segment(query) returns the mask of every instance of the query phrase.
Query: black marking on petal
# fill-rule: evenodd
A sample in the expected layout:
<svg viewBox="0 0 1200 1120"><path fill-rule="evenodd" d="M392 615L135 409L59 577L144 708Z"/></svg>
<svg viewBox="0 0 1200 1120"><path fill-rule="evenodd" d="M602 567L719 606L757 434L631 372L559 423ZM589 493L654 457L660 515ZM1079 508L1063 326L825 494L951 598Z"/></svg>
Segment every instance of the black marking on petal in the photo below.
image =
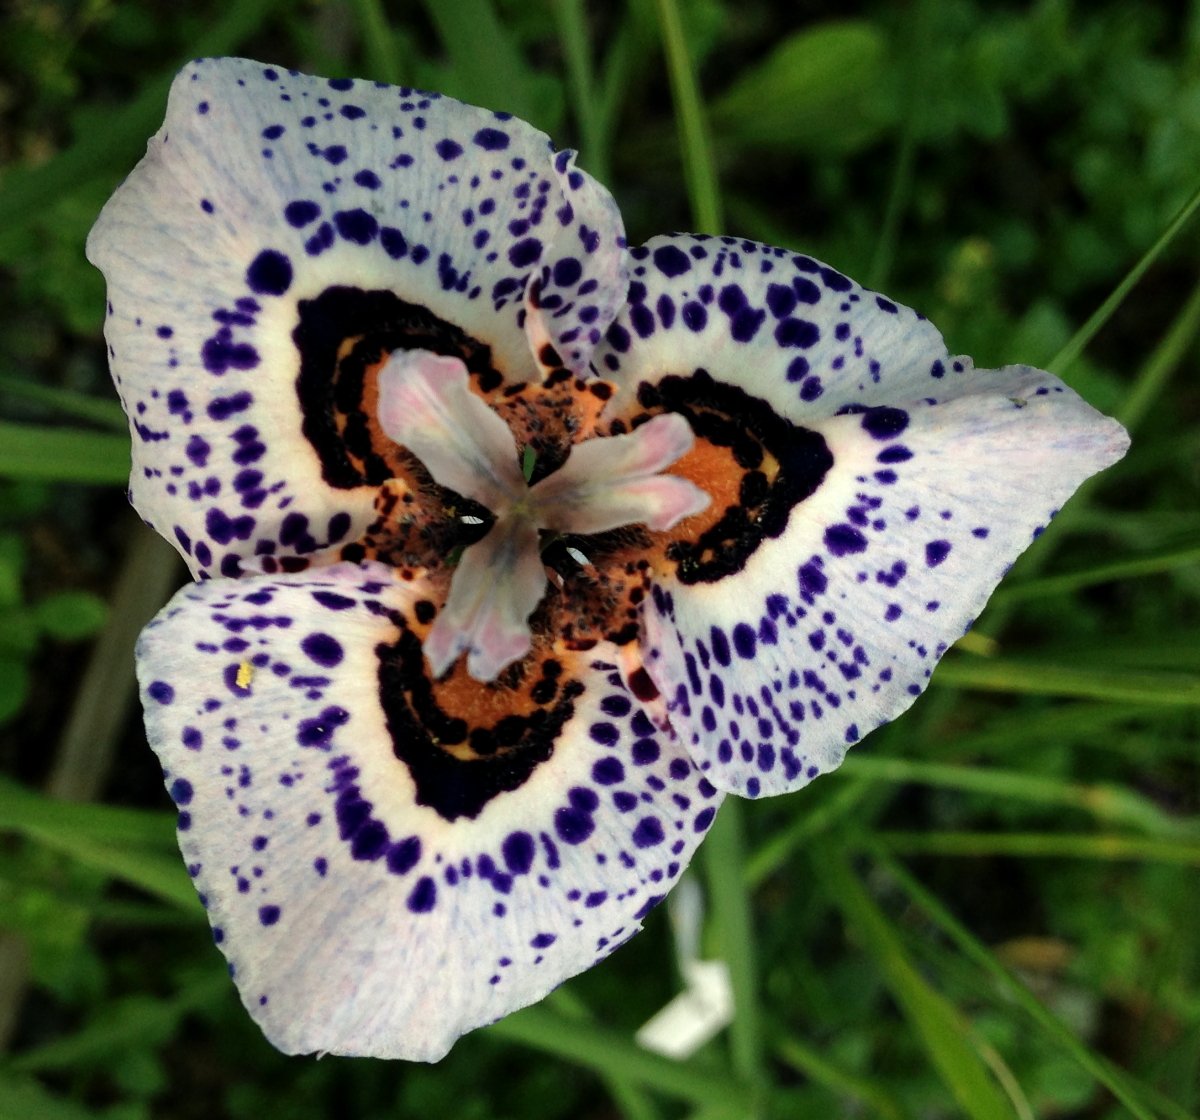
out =
<svg viewBox="0 0 1200 1120"><path fill-rule="evenodd" d="M447 712L439 701L442 691L429 677L420 639L398 619L403 630L395 643L378 646L380 698L396 757L407 766L416 787L416 801L435 810L443 819L475 818L493 798L523 786L537 767L551 757L561 729L574 714L576 701L585 687L577 680L561 679L562 666L552 657L521 664L502 676L499 683L508 711L489 723L478 711L486 706L485 686L471 680L470 686L479 703L470 720ZM509 680L515 674L523 679Z"/></svg>
<svg viewBox="0 0 1200 1120"><path fill-rule="evenodd" d="M348 489L368 484L378 486L396 474L380 453L392 447L385 439L381 448L373 437L376 419L363 408L367 369L397 349L421 349L461 359L487 389L500 383L501 377L493 368L490 348L421 305L404 301L389 291L332 286L313 299L299 301L299 323L292 335L300 354L300 371L296 386L304 417L302 430L320 458L324 479L330 486Z"/></svg>
<svg viewBox="0 0 1200 1120"><path fill-rule="evenodd" d="M786 527L792 508L816 492L834 462L825 439L818 433L799 426L779 415L764 401L735 386L718 381L701 368L689 376L669 375L654 385L642 384L638 399L643 406L677 412L685 416L697 438L717 448L728 448L742 474L736 501L728 504L717 520L693 538L673 540L665 554L675 564L678 577L684 584L716 582L741 570L764 539L778 537Z"/></svg>

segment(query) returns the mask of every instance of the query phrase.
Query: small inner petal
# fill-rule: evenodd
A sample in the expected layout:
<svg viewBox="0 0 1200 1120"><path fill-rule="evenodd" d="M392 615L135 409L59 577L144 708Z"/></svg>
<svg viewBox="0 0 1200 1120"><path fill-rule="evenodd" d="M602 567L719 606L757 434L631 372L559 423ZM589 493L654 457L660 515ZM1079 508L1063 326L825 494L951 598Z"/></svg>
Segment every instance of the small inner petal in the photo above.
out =
<svg viewBox="0 0 1200 1120"><path fill-rule="evenodd" d="M546 574L540 559L538 527L526 517L510 516L499 519L483 539L465 550L452 578L449 596L424 643L424 651L435 676L442 676L465 651L468 657L467 668L471 676L480 681L492 681L504 668L528 654L533 639L527 621L545 592Z"/></svg>
<svg viewBox="0 0 1200 1120"><path fill-rule="evenodd" d="M531 494L539 521L544 527L564 532L597 533L640 521L656 531L667 530L684 518L706 509L711 496L689 481L660 473L690 451L695 439L685 418L677 414L658 415L628 434L588 441L573 447L565 466L533 487Z"/></svg>
<svg viewBox="0 0 1200 1120"><path fill-rule="evenodd" d="M689 454L695 442L688 420L676 413L652 416L626 435L581 438L595 429L589 419L607 395L577 381L575 393L560 401L540 389L531 395L510 392L493 407L473 391L466 366L459 359L418 350L393 352L379 373L377 414L382 431L421 461L435 483L482 504L496 518L487 534L464 547L450 578L445 602L424 640L423 650L434 678L442 678L465 653L470 677L487 683L530 652L534 640L529 621L547 591L548 579L543 554L544 534L597 534L639 523L661 532L710 505L710 495L689 479L661 473ZM618 634L636 620L636 597L625 602L625 592L640 596L644 579L624 560L621 574L593 572L587 579L590 621L599 613L613 618ZM555 467L530 487L522 464L537 478L539 448L544 448ZM517 419L525 454L522 460L511 423ZM571 597L556 566L558 595ZM558 430L566 440L537 443ZM395 526L410 526L411 517L401 514ZM447 558L439 555L431 561L439 567Z"/></svg>
<svg viewBox="0 0 1200 1120"><path fill-rule="evenodd" d="M498 513L523 496L526 489L513 436L504 421L470 389L468 372L461 360L420 350L395 351L379 373L379 421L387 435L419 458L437 483L479 502Z"/></svg>

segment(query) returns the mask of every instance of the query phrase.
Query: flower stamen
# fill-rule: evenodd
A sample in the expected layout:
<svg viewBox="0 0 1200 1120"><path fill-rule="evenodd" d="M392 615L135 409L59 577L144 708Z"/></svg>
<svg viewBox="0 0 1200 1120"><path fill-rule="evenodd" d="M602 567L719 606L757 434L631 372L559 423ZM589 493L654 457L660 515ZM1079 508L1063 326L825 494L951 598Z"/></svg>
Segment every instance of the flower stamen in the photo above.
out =
<svg viewBox="0 0 1200 1120"><path fill-rule="evenodd" d="M447 599L425 641L425 654L435 677L444 675L465 652L469 675L485 683L528 653L533 642L528 620L546 592L547 580L541 557L541 531L559 534L596 534L638 522L660 532L709 506L710 495L687 480L661 473L690 451L695 440L687 421L678 414L657 415L626 435L593 438L573 446L562 466L530 486L536 455L529 446L521 456L508 425L470 388L467 368L460 360L414 349L394 352L379 373L379 421L387 435L419 458L437 483L482 503L495 515L496 522L481 540L465 548L454 570Z"/></svg>

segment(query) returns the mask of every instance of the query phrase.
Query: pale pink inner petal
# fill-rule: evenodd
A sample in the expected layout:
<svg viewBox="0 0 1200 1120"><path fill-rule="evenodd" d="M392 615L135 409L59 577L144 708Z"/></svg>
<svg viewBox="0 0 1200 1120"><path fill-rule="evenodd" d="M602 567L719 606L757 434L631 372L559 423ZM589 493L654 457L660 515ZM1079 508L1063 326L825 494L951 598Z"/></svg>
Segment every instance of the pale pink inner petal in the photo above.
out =
<svg viewBox="0 0 1200 1120"><path fill-rule="evenodd" d="M437 483L479 502L497 514L524 495L526 489L513 437L506 423L471 390L466 366L458 359L421 350L395 351L379 373L378 419L386 434L418 457Z"/></svg>
<svg viewBox="0 0 1200 1120"><path fill-rule="evenodd" d="M628 434L586 441L573 446L568 460L560 470L545 480L560 479L565 483L589 482L602 477L635 477L656 474L677 461L694 446L694 437L688 421L678 413L668 413L654 417Z"/></svg>
<svg viewBox="0 0 1200 1120"><path fill-rule="evenodd" d="M565 532L594 533L641 521L656 531L666 530L685 517L703 511L712 501L707 493L685 479L659 474L693 448L694 438L687 420L674 413L655 417L629 434L575 444L564 466L535 485L530 494L538 521L544 527Z"/></svg>
<svg viewBox="0 0 1200 1120"><path fill-rule="evenodd" d="M465 652L469 675L484 683L527 654L533 643L528 621L545 592L547 581L540 553L540 531L597 533L640 522L659 532L710 505L709 495L686 479L659 473L689 452L695 441L687 421L677 413L657 416L629 434L590 440L574 446L563 466L530 488L521 472L515 440L505 421L471 390L466 366L458 359L416 350L394 352L380 371L378 417L386 434L418 457L437 483L483 503L497 519L485 538L467 547L452 575L447 600L424 642L424 652L434 675L442 677Z"/></svg>
<svg viewBox="0 0 1200 1120"><path fill-rule="evenodd" d="M655 531L666 531L683 519L707 508L711 501L707 493L687 480L667 475L660 475L613 484L587 497L586 501L573 506L568 497L546 512L543 524L557 531L584 534L600 533L625 525L642 523Z"/></svg>
<svg viewBox="0 0 1200 1120"><path fill-rule="evenodd" d="M465 550L452 578L449 596L424 643L424 652L436 677L446 672L463 652L467 653L469 675L480 681L491 681L507 666L527 654L532 642L528 621L546 589L546 574L539 555L538 526L526 517L515 515L501 518L483 539Z"/></svg>

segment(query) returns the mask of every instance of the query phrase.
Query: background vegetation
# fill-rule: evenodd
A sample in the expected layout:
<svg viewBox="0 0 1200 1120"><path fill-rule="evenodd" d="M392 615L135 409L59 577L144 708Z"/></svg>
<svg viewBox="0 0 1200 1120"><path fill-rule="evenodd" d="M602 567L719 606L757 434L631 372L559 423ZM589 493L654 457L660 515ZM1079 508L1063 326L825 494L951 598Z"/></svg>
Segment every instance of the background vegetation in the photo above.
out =
<svg viewBox="0 0 1200 1120"><path fill-rule="evenodd" d="M51 1120L229 1117L669 1118L674 1117L1193 1117L1200 1111L1200 770L1198 758L1200 554L1197 233L1178 217L1200 178L1200 4L1180 2L919 0L915 3L743 0L428 0L266 0L178 5L159 0L12 0L0 28L0 1118ZM102 280L83 260L82 241L99 208L159 124L169 77L188 56L236 52L319 73L404 81L517 113L583 150L582 162L614 189L633 242L668 229L713 228L807 251L921 309L979 363L1046 363L1135 433L1130 457L1079 495L1013 573L913 711L857 748L842 770L798 795L726 809L698 864L709 905L703 952L729 961L738 1008L731 1028L682 1064L639 1050L632 1033L681 987L666 909L626 949L533 1009L464 1039L440 1066L281 1058L243 1014L174 849L171 813L132 702L131 640L184 573L124 504L128 445L101 346Z"/></svg>

